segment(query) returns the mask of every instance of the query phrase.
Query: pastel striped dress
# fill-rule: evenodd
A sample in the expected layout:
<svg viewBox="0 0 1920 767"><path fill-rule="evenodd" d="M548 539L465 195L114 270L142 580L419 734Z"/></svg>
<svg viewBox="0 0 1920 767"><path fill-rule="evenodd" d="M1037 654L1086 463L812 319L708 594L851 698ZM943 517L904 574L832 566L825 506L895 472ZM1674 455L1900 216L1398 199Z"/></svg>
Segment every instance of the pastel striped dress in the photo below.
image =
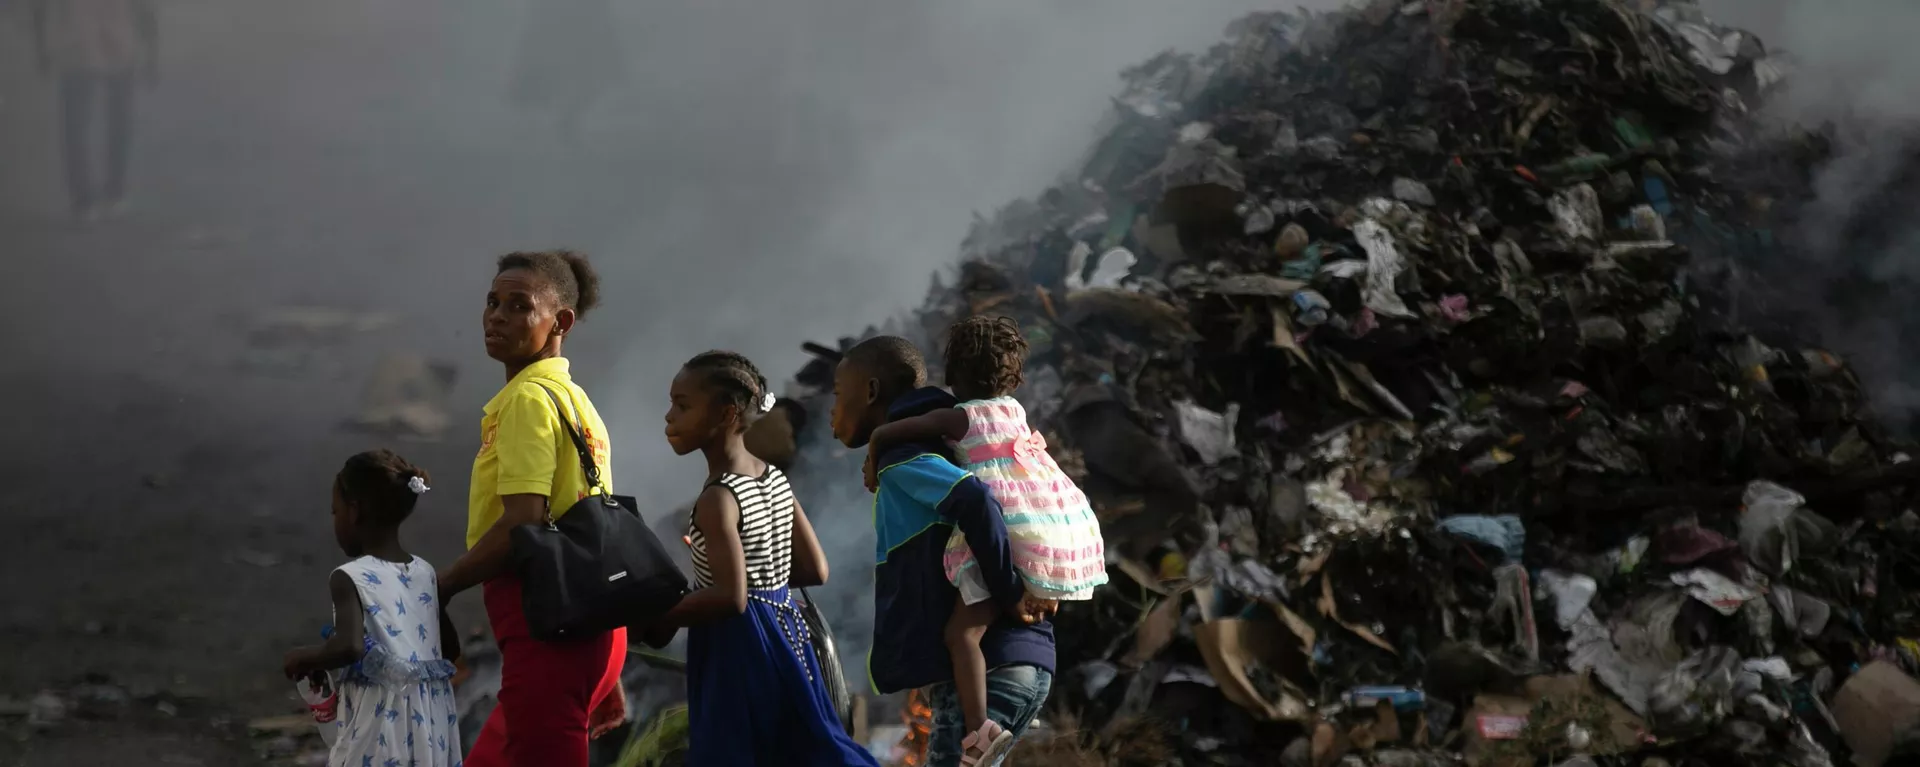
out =
<svg viewBox="0 0 1920 767"><path fill-rule="evenodd" d="M966 438L955 446L966 470L982 480L1003 511L1014 563L1026 581L1029 592L1044 599L1089 600L1094 588L1107 582L1104 549L1099 523L1085 495L1048 455L1044 438L1029 427L1025 408L1011 396L960 403L970 422ZM956 529L948 542L944 560L947 576L959 589L966 604L975 604L990 598L963 534Z"/></svg>

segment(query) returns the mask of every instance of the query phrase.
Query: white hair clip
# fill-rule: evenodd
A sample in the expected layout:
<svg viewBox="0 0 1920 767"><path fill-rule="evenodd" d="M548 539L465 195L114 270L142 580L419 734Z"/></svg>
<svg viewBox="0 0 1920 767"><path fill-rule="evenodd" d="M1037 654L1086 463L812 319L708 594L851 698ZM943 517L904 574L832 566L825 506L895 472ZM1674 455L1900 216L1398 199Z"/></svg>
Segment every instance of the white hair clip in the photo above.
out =
<svg viewBox="0 0 1920 767"><path fill-rule="evenodd" d="M408 481L407 487L413 494L418 495L423 494L431 489L421 476L416 475L411 477Z"/></svg>
<svg viewBox="0 0 1920 767"><path fill-rule="evenodd" d="M776 402L776 396L772 393L768 392L763 397L760 403L760 412L765 413L770 412Z"/></svg>

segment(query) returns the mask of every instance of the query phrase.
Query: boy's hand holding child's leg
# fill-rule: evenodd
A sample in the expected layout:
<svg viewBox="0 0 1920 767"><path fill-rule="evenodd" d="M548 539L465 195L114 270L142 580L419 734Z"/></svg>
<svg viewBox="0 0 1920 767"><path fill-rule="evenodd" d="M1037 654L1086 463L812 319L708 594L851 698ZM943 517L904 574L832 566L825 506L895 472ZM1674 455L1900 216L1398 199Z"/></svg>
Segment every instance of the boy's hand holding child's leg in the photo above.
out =
<svg viewBox="0 0 1920 767"><path fill-rule="evenodd" d="M1059 604L1058 600L1044 599L1027 592L1016 606L1011 611L1014 617L1019 618L1024 624L1032 625L1051 618L1058 610Z"/></svg>

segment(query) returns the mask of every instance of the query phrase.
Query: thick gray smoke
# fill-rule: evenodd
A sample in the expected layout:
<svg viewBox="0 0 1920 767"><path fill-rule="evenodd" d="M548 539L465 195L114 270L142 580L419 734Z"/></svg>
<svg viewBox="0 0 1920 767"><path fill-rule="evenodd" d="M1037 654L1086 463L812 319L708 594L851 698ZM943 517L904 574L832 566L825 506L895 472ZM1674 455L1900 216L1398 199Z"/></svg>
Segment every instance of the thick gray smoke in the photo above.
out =
<svg viewBox="0 0 1920 767"><path fill-rule="evenodd" d="M1913 44L1920 27L1920 5L1894 0L1727 2L1707 4L1718 19L1756 31L1776 50L1786 50L1797 63L1790 87L1770 107L1774 117L1808 126L1831 124L1836 156L1820 168L1815 178L1816 198L1788 214L1796 222L1784 235L1792 256L1783 263L1764 265L1760 277L1787 288L1781 302L1826 343L1847 355L1869 383L1879 413L1900 429L1920 411L1920 370L1904 340L1912 338L1920 318L1911 309L1910 293L1920 282L1920 224L1910 213L1920 201L1920 139L1920 47Z"/></svg>
<svg viewBox="0 0 1920 767"><path fill-rule="evenodd" d="M835 338L916 304L932 272L950 265L971 213L1041 189L1082 152L1125 67L1166 47L1203 48L1238 14L1285 4L1253 0L979 0L957 3L821 0L603 5L604 23L575 23L580 35L611 34L620 55L602 66L606 91L569 143L555 113L511 103L526 29L542 17L595 0L161 0L161 85L137 100L131 215L82 231L64 222L55 89L34 70L23 0L0 0L0 236L8 243L9 357L0 389L12 402L0 478L8 521L36 531L0 548L0 577L15 583L115 582L113 588L22 593L0 613L7 650L49 662L0 670L0 690L32 690L50 675L97 669L134 679L192 673L212 695L273 705L286 693L272 671L283 645L309 637L324 616L324 571L339 557L326 530L326 486L341 458L378 441L339 433L380 353L410 351L454 366L453 427L439 444L389 443L430 468L441 491L408 529L421 553L443 563L456 555L478 407L500 384L474 333L493 256L514 248L572 246L596 256L608 300L569 352L613 427L619 483L659 514L682 506L699 487L695 459L674 460L658 435L666 387L679 362L708 347L739 349L778 382L800 364L799 340ZM1724 0L1711 10L1797 53L1808 76L1843 86L1798 90L1796 114L1913 117L1917 8L1899 0L1762 4ZM294 304L396 316L379 332L344 334L273 376L243 347L260 313ZM858 603L870 521L852 473L811 513L833 545L847 603ZM1845 222L1899 146L1866 138L1826 172L1826 220ZM1911 272L1911 247L1872 253L1814 251L1832 265L1869 259L1890 276ZM122 515L105 528L62 505L82 488ZM1870 327L1851 334L1850 353L1895 348ZM1882 388L1905 369L1891 352L1883 357ZM114 563L142 563L139 575L111 572ZM208 582L226 584L220 599L204 599ZM865 639L858 621L841 634Z"/></svg>
<svg viewBox="0 0 1920 767"><path fill-rule="evenodd" d="M324 572L339 556L327 531L326 485L346 454L388 444L429 468L440 491L407 528L416 549L441 564L458 554L466 478L481 404L501 382L474 332L494 256L511 249L568 246L595 256L608 300L569 345L578 373L613 426L618 483L658 514L679 508L699 489L700 465L673 458L658 435L667 384L681 360L710 347L739 349L780 382L802 363L798 342L840 336L918 303L933 271L949 266L972 213L1042 188L1085 148L1124 67L1168 47L1200 49L1262 0L1075 0L908 3L843 0L627 4L590 0L344 0L340 2L160 0L160 85L136 98L130 214L86 229L66 222L55 86L35 70L24 0L0 0L0 224L17 322L0 331L12 354L0 391L38 407L8 416L11 449L0 467L8 509L42 534L0 553L0 574L24 580L78 562L148 562L159 575L83 598L64 593L15 601L0 617L11 650L83 656L61 666L138 678L165 669L203 671L214 695L274 702L285 693L270 671L284 645L308 637L324 618ZM458 371L445 438L422 444L339 432L381 354L416 353ZM607 87L570 142L555 111L513 103L527 29L546 23L614 42L618 54L588 75ZM247 347L262 314L293 305L394 315L392 324L262 356ZM102 534L47 503L81 482L112 494L127 523ZM837 548L870 559L865 505L811 510ZM170 627L138 645L114 639L118 622ZM0 670L0 688L34 690L39 670ZM182 601L205 582L236 583L230 599ZM188 659L168 648L209 635L222 638ZM864 496L853 475L827 496ZM851 598L862 582L856 566L842 568Z"/></svg>

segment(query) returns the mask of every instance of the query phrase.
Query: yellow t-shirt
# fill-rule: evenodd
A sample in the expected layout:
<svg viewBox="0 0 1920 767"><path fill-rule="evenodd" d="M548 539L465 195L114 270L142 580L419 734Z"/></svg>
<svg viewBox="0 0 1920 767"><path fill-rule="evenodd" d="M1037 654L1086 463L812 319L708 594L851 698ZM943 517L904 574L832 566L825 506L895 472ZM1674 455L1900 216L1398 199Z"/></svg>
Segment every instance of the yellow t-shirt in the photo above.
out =
<svg viewBox="0 0 1920 767"><path fill-rule="evenodd" d="M481 425L482 444L471 471L467 544L470 549L504 514L503 495L532 494L548 496L557 517L589 492L575 447L565 432L548 389L558 396L591 448L602 484L611 493L610 449L606 426L584 391L572 382L566 358L552 358L533 363L518 374L485 406Z"/></svg>

